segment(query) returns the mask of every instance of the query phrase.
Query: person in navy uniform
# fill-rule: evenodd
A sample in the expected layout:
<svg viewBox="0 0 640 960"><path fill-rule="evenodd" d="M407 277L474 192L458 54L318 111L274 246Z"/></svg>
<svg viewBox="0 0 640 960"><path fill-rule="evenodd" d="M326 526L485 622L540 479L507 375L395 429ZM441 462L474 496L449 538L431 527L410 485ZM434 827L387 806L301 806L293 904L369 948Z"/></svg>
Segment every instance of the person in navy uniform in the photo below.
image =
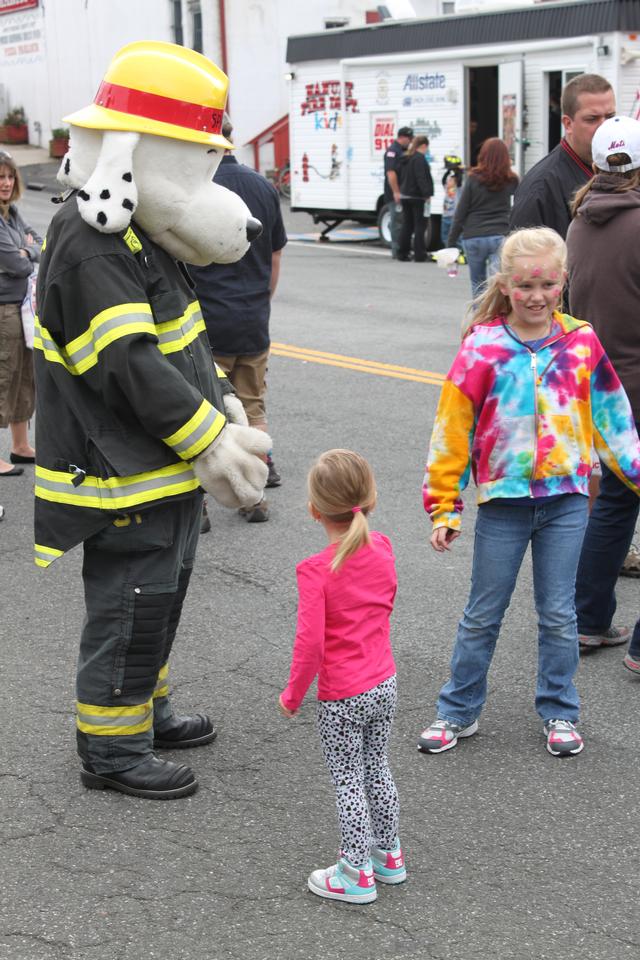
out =
<svg viewBox="0 0 640 960"><path fill-rule="evenodd" d="M396 138L385 153L384 162L385 183L384 188L384 200L390 212L391 252L392 258L397 259L399 251L399 237L401 222L401 196L398 173L398 166L401 159L405 154L413 138L414 132L412 128L407 126L399 128Z"/></svg>

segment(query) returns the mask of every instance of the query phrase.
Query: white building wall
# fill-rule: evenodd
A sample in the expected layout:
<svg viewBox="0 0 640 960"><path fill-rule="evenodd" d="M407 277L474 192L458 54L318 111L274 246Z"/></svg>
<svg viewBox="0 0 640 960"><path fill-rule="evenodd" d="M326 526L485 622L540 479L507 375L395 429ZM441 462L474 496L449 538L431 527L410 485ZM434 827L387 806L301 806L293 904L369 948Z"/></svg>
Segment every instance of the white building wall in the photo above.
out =
<svg viewBox="0 0 640 960"><path fill-rule="evenodd" d="M349 27L361 27L365 25L365 11L377 8L374 0L306 0L296 3L286 0L228 0L225 5L228 61L228 72L230 79L229 106L234 129L234 140L238 148L238 158L253 165L253 151L242 150L242 146L287 113L289 108L289 90L285 75L288 70L286 59L287 40L289 36L323 31L327 17L349 17ZM205 47L205 54L212 56Z"/></svg>
<svg viewBox="0 0 640 960"><path fill-rule="evenodd" d="M47 145L51 128L62 126L63 116L91 102L112 56L122 45L137 40L171 40L170 4L157 0L56 0L34 10L0 16L0 31L6 32L11 22L18 31L35 18L41 33L38 50L30 56L8 57L0 43L0 89L4 91L5 107L24 106L29 123L30 143Z"/></svg>

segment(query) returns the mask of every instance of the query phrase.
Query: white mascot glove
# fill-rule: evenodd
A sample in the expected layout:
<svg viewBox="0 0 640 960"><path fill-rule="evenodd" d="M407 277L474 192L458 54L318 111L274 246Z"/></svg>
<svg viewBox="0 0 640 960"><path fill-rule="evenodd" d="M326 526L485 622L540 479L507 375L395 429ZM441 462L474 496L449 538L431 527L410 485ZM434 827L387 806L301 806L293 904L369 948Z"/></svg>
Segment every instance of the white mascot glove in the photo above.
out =
<svg viewBox="0 0 640 960"><path fill-rule="evenodd" d="M229 393L224 395L223 399L224 405L224 410L227 420L232 423L238 424L246 427L250 425L243 405L239 398L235 394Z"/></svg>
<svg viewBox="0 0 640 960"><path fill-rule="evenodd" d="M221 504L229 508L250 507L260 502L268 476L268 467L260 457L267 454L272 445L271 437L261 430L228 422L219 436L193 463L193 468L201 486Z"/></svg>

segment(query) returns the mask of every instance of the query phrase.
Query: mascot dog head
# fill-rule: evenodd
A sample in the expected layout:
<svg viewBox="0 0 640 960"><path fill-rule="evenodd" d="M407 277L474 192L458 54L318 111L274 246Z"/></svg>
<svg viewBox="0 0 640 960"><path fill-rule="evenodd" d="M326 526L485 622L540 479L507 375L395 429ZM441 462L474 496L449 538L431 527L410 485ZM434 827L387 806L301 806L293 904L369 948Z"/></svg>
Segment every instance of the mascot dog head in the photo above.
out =
<svg viewBox="0 0 640 960"><path fill-rule="evenodd" d="M79 189L77 200L81 217L92 227L107 234L125 230L133 217L155 242L177 259L201 265L239 261L262 229L239 196L211 182L225 150L233 147L220 133L228 85L227 76L205 57L187 48L164 42L138 42L126 46L116 54L91 105L65 118L72 128L69 151L63 159L57 178L65 185Z"/></svg>

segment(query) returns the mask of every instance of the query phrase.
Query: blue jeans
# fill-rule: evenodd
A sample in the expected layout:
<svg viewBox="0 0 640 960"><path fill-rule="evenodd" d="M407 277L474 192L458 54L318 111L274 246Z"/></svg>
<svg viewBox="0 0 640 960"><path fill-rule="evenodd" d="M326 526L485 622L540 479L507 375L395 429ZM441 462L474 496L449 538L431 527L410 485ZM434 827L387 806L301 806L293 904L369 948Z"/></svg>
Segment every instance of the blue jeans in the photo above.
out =
<svg viewBox="0 0 640 960"><path fill-rule="evenodd" d="M505 236L499 235L468 238L463 239L463 248L469 266L472 291L474 297L479 293L480 289L490 275L498 271L499 267L499 252Z"/></svg>
<svg viewBox="0 0 640 960"><path fill-rule="evenodd" d="M616 610L615 587L619 572L633 538L640 505L639 497L622 482L602 463L602 476L599 493L591 513L584 540L578 568L576 594L576 605L579 632L588 635L599 634L610 626ZM640 619L635 626L629 650L633 656L640 656ZM635 425L640 429L640 422Z"/></svg>
<svg viewBox="0 0 640 960"><path fill-rule="evenodd" d="M402 212L396 210L396 203L392 200L388 202L389 212L389 226L391 238L391 254L392 258L397 259L399 251L399 239L402 226Z"/></svg>
<svg viewBox="0 0 640 960"><path fill-rule="evenodd" d="M440 229L441 245L445 249L448 245L448 240L449 234L453 220L453 217L446 217L442 216Z"/></svg>
<svg viewBox="0 0 640 960"><path fill-rule="evenodd" d="M580 495L569 495L547 502L543 499L528 505L501 505L497 499L479 507L475 536L471 592L459 626L451 663L451 677L441 690L437 705L438 717L466 726L478 718L486 699L487 676L503 617L508 607L527 545L531 542L535 604L538 617L538 674L535 702L537 712L544 721L554 718L577 721L579 712L579 697L573 681L579 657L574 597L576 570L587 518L587 498Z"/></svg>

